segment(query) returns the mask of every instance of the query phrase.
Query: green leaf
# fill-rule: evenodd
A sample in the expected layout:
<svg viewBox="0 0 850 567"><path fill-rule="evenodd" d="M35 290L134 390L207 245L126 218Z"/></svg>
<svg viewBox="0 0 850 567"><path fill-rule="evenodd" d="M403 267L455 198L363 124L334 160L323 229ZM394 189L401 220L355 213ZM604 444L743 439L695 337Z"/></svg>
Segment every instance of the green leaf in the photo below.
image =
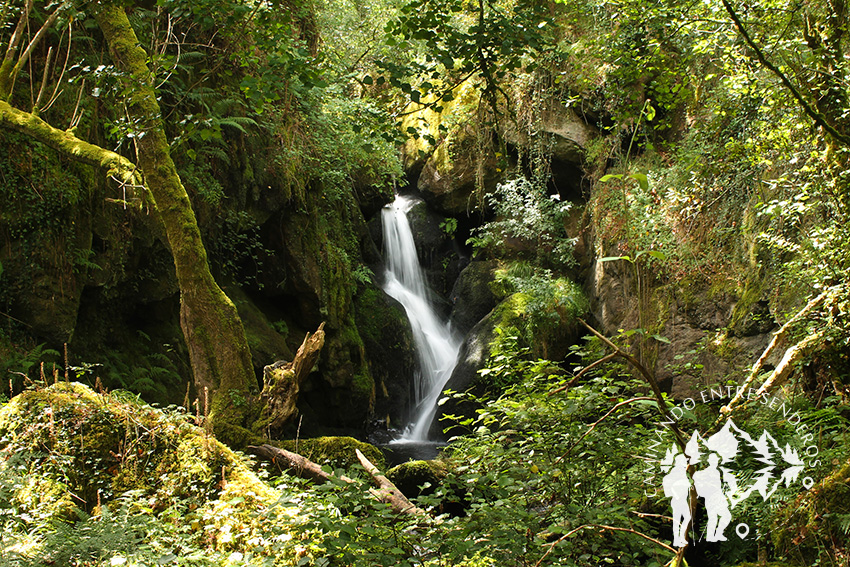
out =
<svg viewBox="0 0 850 567"><path fill-rule="evenodd" d="M607 182L613 179L622 179L624 175L618 174L608 174L606 175L605 175L598 180L601 182Z"/></svg>
<svg viewBox="0 0 850 567"><path fill-rule="evenodd" d="M604 262L620 260L626 260L630 262L633 260L627 255L623 255L625 256L615 256L617 257L612 256L600 258L598 261L600 262Z"/></svg>
<svg viewBox="0 0 850 567"><path fill-rule="evenodd" d="M665 337L658 334L652 334L650 336L660 342L667 344L671 344L671 340Z"/></svg>
<svg viewBox="0 0 850 567"><path fill-rule="evenodd" d="M633 174L629 174L629 177L637 181L643 190L648 190L649 187L647 175L642 173L635 173Z"/></svg>

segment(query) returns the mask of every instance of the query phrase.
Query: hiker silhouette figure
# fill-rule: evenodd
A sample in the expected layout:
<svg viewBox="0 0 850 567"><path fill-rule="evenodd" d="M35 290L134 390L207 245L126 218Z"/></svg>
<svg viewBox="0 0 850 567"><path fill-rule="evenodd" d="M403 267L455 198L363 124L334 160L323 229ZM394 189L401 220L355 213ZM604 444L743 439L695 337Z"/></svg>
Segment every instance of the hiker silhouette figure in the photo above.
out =
<svg viewBox="0 0 850 567"><path fill-rule="evenodd" d="M721 472L718 466L719 458L717 454L711 453L708 458L708 467L693 474L694 486L698 495L704 499L706 511L708 515L708 522L706 536L708 542L726 541L723 532L732 519L729 507L729 501L723 489Z"/></svg>
<svg viewBox="0 0 850 567"><path fill-rule="evenodd" d="M691 484L690 479L687 474L687 457L683 454L678 454L671 469L665 476L663 480L663 487L665 495L671 498L671 503L673 514L673 531L674 535L673 546L680 547L687 544L687 533L691 517L689 499L689 495Z"/></svg>

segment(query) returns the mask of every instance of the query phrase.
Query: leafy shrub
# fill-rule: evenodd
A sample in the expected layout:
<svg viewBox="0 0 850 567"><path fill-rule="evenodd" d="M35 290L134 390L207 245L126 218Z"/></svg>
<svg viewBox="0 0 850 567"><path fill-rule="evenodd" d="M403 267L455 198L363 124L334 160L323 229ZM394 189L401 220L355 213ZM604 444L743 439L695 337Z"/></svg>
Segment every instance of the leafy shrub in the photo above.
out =
<svg viewBox="0 0 850 567"><path fill-rule="evenodd" d="M541 185L521 177L499 185L495 192L486 196L488 203L496 215L496 220L487 223L476 230L470 242L476 250L507 257L515 257L533 260L541 265L562 268L573 264L572 251L575 241L567 237L564 222L571 208L570 202L561 202L557 195L549 196Z"/></svg>

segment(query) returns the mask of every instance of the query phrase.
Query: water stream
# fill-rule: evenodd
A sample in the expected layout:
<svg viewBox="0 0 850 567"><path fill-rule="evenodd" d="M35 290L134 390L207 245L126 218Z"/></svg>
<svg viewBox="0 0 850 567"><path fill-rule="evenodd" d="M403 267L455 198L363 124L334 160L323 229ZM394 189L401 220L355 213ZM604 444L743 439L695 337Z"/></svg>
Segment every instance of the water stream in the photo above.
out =
<svg viewBox="0 0 850 567"><path fill-rule="evenodd" d="M382 210L383 235L387 264L386 280L384 291L402 304L410 321L421 369L414 378L414 405L413 418L399 442L416 443L427 442L430 426L436 414L438 399L456 364L460 343L451 332L448 325L436 313L428 297L423 273L419 263L412 233L406 214L418 201L408 196L397 196L394 202Z"/></svg>

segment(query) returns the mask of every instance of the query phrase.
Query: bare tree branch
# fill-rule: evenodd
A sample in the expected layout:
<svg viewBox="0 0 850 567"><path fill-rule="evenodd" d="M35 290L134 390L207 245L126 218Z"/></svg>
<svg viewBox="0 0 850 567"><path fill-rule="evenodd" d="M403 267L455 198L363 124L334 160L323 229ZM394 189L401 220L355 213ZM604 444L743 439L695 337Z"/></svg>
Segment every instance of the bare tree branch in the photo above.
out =
<svg viewBox="0 0 850 567"><path fill-rule="evenodd" d="M580 317L578 321L594 334L598 338L615 352L613 353L626 360L639 371L649 384L658 403L658 407L659 411L665 419L667 424L673 432L677 443L683 451L686 444L685 436L676 424L675 420L667 410L666 405L663 395L655 378L637 358L621 349L582 319Z"/></svg>

